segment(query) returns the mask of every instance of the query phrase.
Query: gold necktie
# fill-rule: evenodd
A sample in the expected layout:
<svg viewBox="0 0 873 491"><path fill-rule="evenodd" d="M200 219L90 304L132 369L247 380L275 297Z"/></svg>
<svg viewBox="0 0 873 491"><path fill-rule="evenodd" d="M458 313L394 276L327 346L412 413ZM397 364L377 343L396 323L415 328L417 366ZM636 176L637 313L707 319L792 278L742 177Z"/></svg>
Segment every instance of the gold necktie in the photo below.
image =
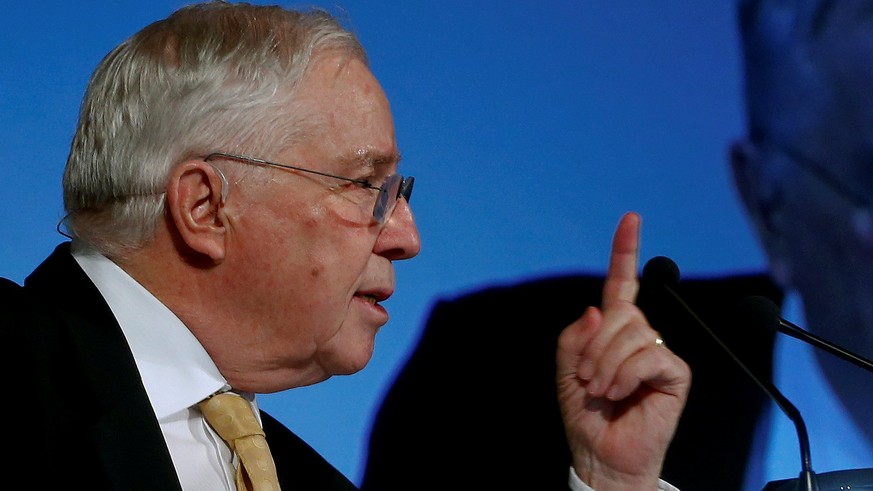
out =
<svg viewBox="0 0 873 491"><path fill-rule="evenodd" d="M237 455L241 464L237 465L236 482L239 491L280 491L275 465L265 438L264 432L256 419L249 402L237 394L230 392L225 392L206 399L198 404L206 420Z"/></svg>

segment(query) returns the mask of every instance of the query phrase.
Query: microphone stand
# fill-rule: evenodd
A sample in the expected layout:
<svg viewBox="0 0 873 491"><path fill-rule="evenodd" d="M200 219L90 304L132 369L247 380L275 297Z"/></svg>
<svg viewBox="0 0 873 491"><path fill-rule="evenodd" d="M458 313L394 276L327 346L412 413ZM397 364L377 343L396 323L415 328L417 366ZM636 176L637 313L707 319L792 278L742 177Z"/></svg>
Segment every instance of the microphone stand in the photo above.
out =
<svg viewBox="0 0 873 491"><path fill-rule="evenodd" d="M679 270L675 262L664 256L658 256L649 260L643 268L643 278L647 283L658 282L677 302L719 345L776 404L794 424L797 433L800 449L802 469L799 478L804 491L821 491L816 476L812 469L809 440L806 426L798 409L770 382L759 377L750 369L746 365L694 311L673 288L679 281Z"/></svg>
<svg viewBox="0 0 873 491"><path fill-rule="evenodd" d="M784 319L780 319L779 326L779 331L796 339L807 342L816 347L841 358L869 371L873 372L873 363L868 359L847 350L831 342L817 336Z"/></svg>
<svg viewBox="0 0 873 491"><path fill-rule="evenodd" d="M778 331L852 363L869 371L873 371L873 362L825 339L817 336L782 318L779 307L767 297L751 296L742 300L739 306L740 311L754 324L771 332ZM866 468L825 472L814 477L824 491L873 489L873 468ZM795 491L800 484L808 489L810 476L803 470L798 478L774 481L767 484L763 491Z"/></svg>
<svg viewBox="0 0 873 491"><path fill-rule="evenodd" d="M782 411L794 424L798 438L801 457L801 471L798 479L802 486L797 490L812 491L820 491L816 475L812 468L810 447L807 428L799 410L770 382L755 375L727 346L697 315L671 287L664 283L664 287L673 297L710 335L769 397L773 400ZM769 491L765 486L764 491Z"/></svg>
<svg viewBox="0 0 873 491"><path fill-rule="evenodd" d="M811 333L781 317L780 309L771 299L758 295L745 297L739 304L738 308L746 318L750 320L760 328L770 331L778 331L783 333L854 364L869 371L873 372L873 362L834 343Z"/></svg>

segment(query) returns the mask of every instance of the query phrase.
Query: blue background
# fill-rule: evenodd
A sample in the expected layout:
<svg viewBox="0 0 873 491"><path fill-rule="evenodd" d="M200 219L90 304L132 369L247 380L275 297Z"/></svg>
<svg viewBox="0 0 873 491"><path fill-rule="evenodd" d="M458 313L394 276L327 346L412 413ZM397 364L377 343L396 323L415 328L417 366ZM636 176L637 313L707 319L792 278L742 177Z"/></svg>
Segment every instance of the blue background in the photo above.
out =
<svg viewBox="0 0 873 491"><path fill-rule="evenodd" d="M765 262L733 189L726 158L727 143L743 134L741 68L733 2L609 1L557 0L540 2L484 0L428 2L339 0L313 3L345 14L369 53L373 69L392 102L405 174L417 177L413 206L422 235L423 250L418 258L397 264L398 292L386 304L392 319L379 335L374 359L362 373L263 398L262 405L302 436L352 479L359 482L369 425L381 397L417 339L431 304L439 297L456 295L485 285L568 271L604 271L613 230L621 214L632 209L643 215L642 262L655 255L672 256L686 276L763 269ZM62 214L60 180L82 95L91 71L110 49L137 30L186 3L176 0L77 2L50 0L34 5L19 2L3 5L4 29L0 30L0 200L0 274L20 282L63 238L54 230ZM523 354L506 354L505 363L523 363ZM500 377L497 373L471 373L470 377Z"/></svg>

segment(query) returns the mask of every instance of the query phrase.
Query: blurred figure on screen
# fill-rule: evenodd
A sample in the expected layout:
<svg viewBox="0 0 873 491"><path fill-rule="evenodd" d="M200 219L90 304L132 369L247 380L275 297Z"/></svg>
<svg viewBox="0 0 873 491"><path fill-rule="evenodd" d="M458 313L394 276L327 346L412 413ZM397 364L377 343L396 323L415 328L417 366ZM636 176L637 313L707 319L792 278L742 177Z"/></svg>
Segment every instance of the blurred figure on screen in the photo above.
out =
<svg viewBox="0 0 873 491"><path fill-rule="evenodd" d="M809 1L750 0L741 2L740 9L747 117L747 136L731 147L731 160L737 189L769 259L770 271L789 294L781 316L869 359L873 359L873 131L873 0ZM781 335L777 340L774 358L774 383L798 407L807 424L815 472L873 466L873 377L870 373L796 340ZM755 444L760 466L750 474L749 489L760 488L761 482L791 475L797 471L797 440L793 424L775 408L762 425Z"/></svg>

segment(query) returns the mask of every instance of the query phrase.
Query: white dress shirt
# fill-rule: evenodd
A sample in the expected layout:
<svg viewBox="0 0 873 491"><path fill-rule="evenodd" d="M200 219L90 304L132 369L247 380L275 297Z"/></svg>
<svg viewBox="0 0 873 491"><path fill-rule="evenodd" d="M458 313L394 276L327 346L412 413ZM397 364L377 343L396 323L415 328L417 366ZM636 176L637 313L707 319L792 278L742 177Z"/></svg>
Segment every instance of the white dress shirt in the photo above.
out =
<svg viewBox="0 0 873 491"><path fill-rule="evenodd" d="M862 468L873 468L873 443L864 439L864 434L849 416L831 389L814 355L816 349L806 343L783 334L777 334L774 355L773 383L798 409L806 425L809 439L811 459L815 473ZM763 419L755 438L755 451L750 462L744 491L760 491L767 482L798 477L801 469L801 460L796 430L792 422L774 403L767 418ZM801 301L797 294L788 294L782 312L782 317L806 329Z"/></svg>
<svg viewBox="0 0 873 491"><path fill-rule="evenodd" d="M596 491L581 480L577 475L571 466L570 473L569 484L571 491ZM651 491L679 491L678 489L662 480L660 480L657 489ZM640 490L644 491L648 490Z"/></svg>
<svg viewBox="0 0 873 491"><path fill-rule="evenodd" d="M234 456L224 442L205 421L195 404L216 392L230 389L229 385L199 342L178 318L162 303L113 262L94 251L74 243L73 256L101 293L120 325L132 352L144 386L159 423L183 489L187 491L236 491ZM251 401L257 414L257 407L252 394L243 394Z"/></svg>

